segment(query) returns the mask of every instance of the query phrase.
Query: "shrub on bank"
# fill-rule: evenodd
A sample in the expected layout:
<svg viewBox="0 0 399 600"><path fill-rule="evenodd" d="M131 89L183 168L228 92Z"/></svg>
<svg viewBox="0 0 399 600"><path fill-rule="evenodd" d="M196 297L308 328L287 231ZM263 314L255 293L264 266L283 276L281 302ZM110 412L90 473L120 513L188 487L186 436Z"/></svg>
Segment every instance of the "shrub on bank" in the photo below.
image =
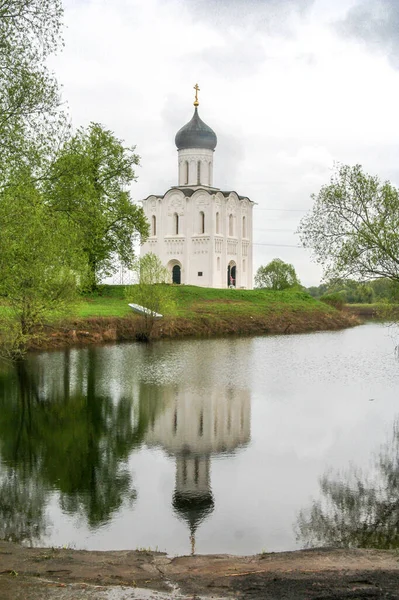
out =
<svg viewBox="0 0 399 600"><path fill-rule="evenodd" d="M338 310L342 310L345 304L345 292L334 292L336 293L326 294L320 297L320 301L321 301L328 305L333 307Z"/></svg>

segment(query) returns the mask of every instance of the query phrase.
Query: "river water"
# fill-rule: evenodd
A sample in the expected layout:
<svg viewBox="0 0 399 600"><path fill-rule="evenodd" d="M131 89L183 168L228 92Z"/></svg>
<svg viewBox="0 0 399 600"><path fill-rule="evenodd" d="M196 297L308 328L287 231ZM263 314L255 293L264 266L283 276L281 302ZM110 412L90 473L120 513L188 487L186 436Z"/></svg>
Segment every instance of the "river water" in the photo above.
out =
<svg viewBox="0 0 399 600"><path fill-rule="evenodd" d="M32 356L18 369L0 366L0 537L34 545L67 546L82 549L160 549L172 554L203 553L249 554L264 551L282 551L313 545L399 547L399 362L395 350L399 333L383 324L373 323L347 330L302 335L157 342L153 345L129 344L46 353Z"/></svg>

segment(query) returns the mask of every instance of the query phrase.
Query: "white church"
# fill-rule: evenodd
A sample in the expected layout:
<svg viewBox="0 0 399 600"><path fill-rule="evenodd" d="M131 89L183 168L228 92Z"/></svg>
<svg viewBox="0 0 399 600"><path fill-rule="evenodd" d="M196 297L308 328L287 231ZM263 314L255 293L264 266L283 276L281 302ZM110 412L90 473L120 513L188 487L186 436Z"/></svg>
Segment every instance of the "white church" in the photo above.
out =
<svg viewBox="0 0 399 600"><path fill-rule="evenodd" d="M223 191L213 186L213 158L218 139L215 132L200 119L198 111L198 84L196 87L193 118L177 132L175 139L178 152L178 185L171 188L163 195L151 195L143 201L143 208L150 225L150 236L141 248L141 255L151 252L158 256L163 264L169 269L173 283L218 288L234 287L252 289L253 202L245 196L240 196L234 191Z"/></svg>

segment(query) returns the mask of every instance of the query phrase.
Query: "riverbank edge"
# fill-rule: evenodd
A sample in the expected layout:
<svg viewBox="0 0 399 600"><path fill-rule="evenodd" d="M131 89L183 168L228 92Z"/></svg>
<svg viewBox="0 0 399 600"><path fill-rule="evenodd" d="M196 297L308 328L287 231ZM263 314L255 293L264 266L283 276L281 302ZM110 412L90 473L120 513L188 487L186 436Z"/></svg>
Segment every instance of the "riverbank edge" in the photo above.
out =
<svg viewBox="0 0 399 600"><path fill-rule="evenodd" d="M362 322L356 315L343 311L329 310L325 311L286 310L282 312L260 315L227 315L223 318L215 315L199 315L193 318L172 318L168 317L155 321L150 337L151 341L163 339L202 338L220 337L237 335L243 336L291 334L338 330L358 325ZM143 318L134 314L126 317L90 317L65 320L55 325L46 325L43 334L32 342L30 350L47 350L78 346L100 345L118 342L133 342L142 338L143 326Z"/></svg>
<svg viewBox="0 0 399 600"><path fill-rule="evenodd" d="M148 550L124 551L88 551L65 548L30 548L9 542L0 542L0 590L2 600L25 598L30 600L46 598L107 598L102 593L119 586L125 598L140 598L139 594L130 596L127 592L143 588L168 592L173 588L192 598L201 594L218 598L287 599L297 600L355 598L398 598L399 582L399 571L398 552L394 550L338 549L318 549L276 553L265 553L249 556L215 555L201 555L170 557L165 554ZM64 594L57 588L65 588Z"/></svg>

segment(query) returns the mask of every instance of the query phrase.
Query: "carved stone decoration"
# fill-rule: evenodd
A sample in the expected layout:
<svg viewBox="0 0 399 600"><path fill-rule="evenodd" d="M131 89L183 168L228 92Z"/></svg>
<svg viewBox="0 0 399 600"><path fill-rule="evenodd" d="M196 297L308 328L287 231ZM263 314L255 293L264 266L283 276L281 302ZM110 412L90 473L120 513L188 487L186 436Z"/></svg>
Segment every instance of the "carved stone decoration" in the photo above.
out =
<svg viewBox="0 0 399 600"><path fill-rule="evenodd" d="M222 203L222 196L218 193L217 193L214 198L215 198L215 204L217 207L221 207Z"/></svg>
<svg viewBox="0 0 399 600"><path fill-rule="evenodd" d="M178 238L173 239L173 238L166 240L166 251L168 255L183 255L184 253L184 241Z"/></svg>
<svg viewBox="0 0 399 600"><path fill-rule="evenodd" d="M207 254L209 253L209 249L210 239L208 238L193 238L192 240L193 254Z"/></svg>
<svg viewBox="0 0 399 600"><path fill-rule="evenodd" d="M248 203L247 199L243 199L242 201L241 199L241 211L244 213L246 213L248 209Z"/></svg>
<svg viewBox="0 0 399 600"><path fill-rule="evenodd" d="M171 215L174 213L178 213L180 216L184 214L184 198L177 194L174 195L169 198L168 209L168 214Z"/></svg>
<svg viewBox="0 0 399 600"><path fill-rule="evenodd" d="M156 210L156 200L154 197L152 200L151 198L150 207L153 212L154 211Z"/></svg>
<svg viewBox="0 0 399 600"><path fill-rule="evenodd" d="M196 204L197 208L201 208L203 206L209 205L210 201L210 196L207 194L203 194L196 198Z"/></svg>
<svg viewBox="0 0 399 600"><path fill-rule="evenodd" d="M235 240L227 240L227 254L230 255L236 255L237 253L237 241Z"/></svg>
<svg viewBox="0 0 399 600"><path fill-rule="evenodd" d="M227 209L228 213L233 214L235 214L236 210L236 202L234 198L230 196L227 203Z"/></svg>

